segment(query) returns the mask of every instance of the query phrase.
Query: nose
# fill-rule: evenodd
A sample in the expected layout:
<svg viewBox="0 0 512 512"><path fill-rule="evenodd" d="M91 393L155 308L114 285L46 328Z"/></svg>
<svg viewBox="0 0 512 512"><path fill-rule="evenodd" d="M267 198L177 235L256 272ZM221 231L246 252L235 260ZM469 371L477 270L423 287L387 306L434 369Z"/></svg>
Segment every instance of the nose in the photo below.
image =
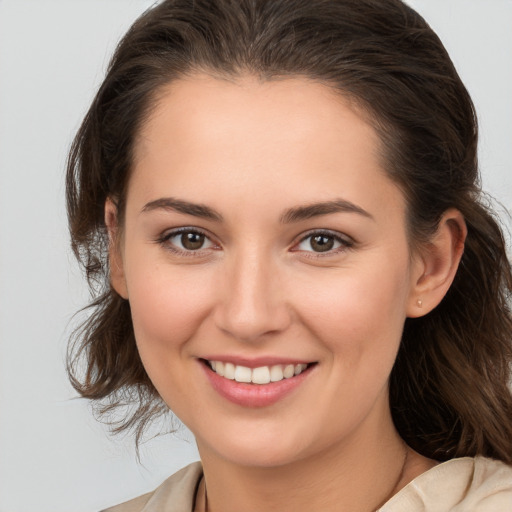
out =
<svg viewBox="0 0 512 512"><path fill-rule="evenodd" d="M271 335L284 331L291 324L291 312L286 300L281 278L276 265L272 263L271 258L253 251L251 253L235 257L225 266L220 286L221 290L220 297L215 313L215 320L218 328L232 337L240 341L251 342L259 341Z"/></svg>

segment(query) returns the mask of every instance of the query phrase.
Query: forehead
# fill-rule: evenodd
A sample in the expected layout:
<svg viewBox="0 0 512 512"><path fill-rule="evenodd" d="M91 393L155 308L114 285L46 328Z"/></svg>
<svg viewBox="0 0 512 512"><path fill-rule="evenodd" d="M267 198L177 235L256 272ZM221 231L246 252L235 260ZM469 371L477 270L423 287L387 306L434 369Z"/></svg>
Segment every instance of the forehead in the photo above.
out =
<svg viewBox="0 0 512 512"><path fill-rule="evenodd" d="M342 129L348 134L346 125L342 126L339 121L348 120L352 123L354 135L369 137L369 143L378 144L376 133L364 119L362 109L356 107L355 102L328 86L310 79L297 77L263 81L251 75L234 78L222 78L204 74L196 74L174 81L158 90L154 96L154 104L149 117L139 131L136 147L138 156L143 153L147 142L158 142L155 136L157 132L163 134L171 128L171 123L181 133L193 126L195 136L216 143L222 142L223 135L234 130L240 133L239 128L251 129L250 138L256 141L262 135L280 133L274 140L276 145L290 141L290 137L326 136L325 130ZM242 141L248 142L245 133Z"/></svg>
<svg viewBox="0 0 512 512"><path fill-rule="evenodd" d="M248 200L247 194L266 193L285 190L289 202L312 202L349 194L351 201L369 204L381 197L384 190L396 188L383 170L380 155L380 141L374 129L352 103L328 86L301 77L262 82L251 76L230 80L215 78L208 75L195 75L173 82L159 91L154 108L141 129L136 142L134 171L129 189L129 196L134 187L150 201L163 192L198 202L210 203L212 189L216 189L218 196L229 194Z"/></svg>

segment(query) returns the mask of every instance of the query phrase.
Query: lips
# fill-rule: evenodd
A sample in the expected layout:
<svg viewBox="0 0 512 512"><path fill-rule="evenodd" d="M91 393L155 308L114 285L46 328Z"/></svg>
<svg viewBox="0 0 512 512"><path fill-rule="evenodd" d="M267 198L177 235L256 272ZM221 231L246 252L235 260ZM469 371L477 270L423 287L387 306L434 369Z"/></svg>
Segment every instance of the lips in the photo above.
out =
<svg viewBox="0 0 512 512"><path fill-rule="evenodd" d="M244 407L263 407L272 405L282 399L301 385L315 367L316 363L293 362L289 361L282 363L275 361L269 361L270 364L261 364L265 361L249 361L244 364L235 364L239 361L228 361L218 358L202 359L202 366L211 385L220 395L231 402Z"/></svg>

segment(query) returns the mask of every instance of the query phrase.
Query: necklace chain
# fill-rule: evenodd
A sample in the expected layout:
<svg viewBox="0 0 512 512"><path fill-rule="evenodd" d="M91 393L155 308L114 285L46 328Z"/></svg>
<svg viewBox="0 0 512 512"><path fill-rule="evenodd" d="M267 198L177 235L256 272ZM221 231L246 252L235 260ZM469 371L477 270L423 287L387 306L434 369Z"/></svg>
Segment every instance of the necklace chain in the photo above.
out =
<svg viewBox="0 0 512 512"><path fill-rule="evenodd" d="M405 442L403 443L405 452L403 461L400 472L394 486L393 487L390 492L377 508L376 508L374 512L378 512L381 507L395 494L398 487L403 477L407 463L408 459L409 451ZM205 490L206 492L206 487Z"/></svg>
<svg viewBox="0 0 512 512"><path fill-rule="evenodd" d="M208 506L207 493L206 484L204 480L204 476L203 475L204 489L204 512L208 512Z"/></svg>

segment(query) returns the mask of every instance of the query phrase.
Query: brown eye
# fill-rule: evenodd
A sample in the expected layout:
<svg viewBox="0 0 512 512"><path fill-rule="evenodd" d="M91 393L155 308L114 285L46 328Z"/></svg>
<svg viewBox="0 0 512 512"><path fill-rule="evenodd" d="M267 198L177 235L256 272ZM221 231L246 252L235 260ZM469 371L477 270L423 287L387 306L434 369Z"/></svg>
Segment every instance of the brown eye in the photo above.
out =
<svg viewBox="0 0 512 512"><path fill-rule="evenodd" d="M196 232L186 232L181 234L180 239L181 244L184 249L192 251L197 250L202 248L204 244L206 238L204 234Z"/></svg>
<svg viewBox="0 0 512 512"><path fill-rule="evenodd" d="M353 246L353 242L342 235L332 234L328 232L316 232L304 237L294 249L295 250L312 253L331 253L336 254L344 249L347 249Z"/></svg>
<svg viewBox="0 0 512 512"><path fill-rule="evenodd" d="M331 250L334 246L335 239L331 236L321 235L311 236L310 242L311 248L316 252L325 252Z"/></svg>
<svg viewBox="0 0 512 512"><path fill-rule="evenodd" d="M207 249L214 248L215 244L205 234L200 231L197 231L193 229L180 229L163 236L159 241L163 245L167 248L173 251L183 253L189 253L196 252Z"/></svg>

